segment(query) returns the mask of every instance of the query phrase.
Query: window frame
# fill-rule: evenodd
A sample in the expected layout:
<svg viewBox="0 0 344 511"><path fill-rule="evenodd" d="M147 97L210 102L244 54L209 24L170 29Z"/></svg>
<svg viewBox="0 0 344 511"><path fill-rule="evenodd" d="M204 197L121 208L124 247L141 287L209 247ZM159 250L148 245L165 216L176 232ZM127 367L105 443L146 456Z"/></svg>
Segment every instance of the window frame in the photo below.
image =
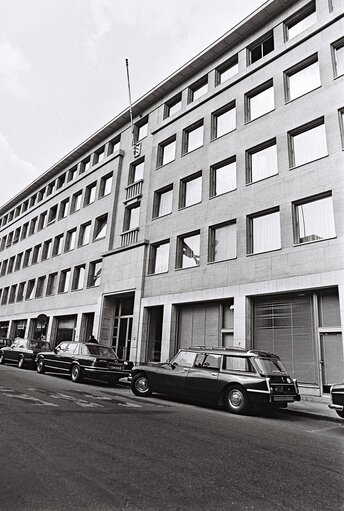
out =
<svg viewBox="0 0 344 511"><path fill-rule="evenodd" d="M157 157L157 168L160 168L173 162L176 158L176 134L175 134L163 141L158 144ZM164 161L165 148L171 145L174 144L174 158L169 160L165 162Z"/></svg>
<svg viewBox="0 0 344 511"><path fill-rule="evenodd" d="M236 230L237 225L236 219L231 220L219 223L218 224L209 226L208 231L208 263L214 263L232 260L237 258L237 228ZM216 230L229 226L235 225L235 254L233 257L229 257L222 259L215 259L215 254Z"/></svg>
<svg viewBox="0 0 344 511"><path fill-rule="evenodd" d="M289 168L290 170L313 162L328 156L328 150L327 137L326 126L324 117L321 117L306 123L292 130L287 133L288 141L289 163ZM324 126L325 134L325 138L327 153L321 156L317 156L317 157L307 161L299 163L296 163L295 156L295 150L294 137L318 127L322 125Z"/></svg>
<svg viewBox="0 0 344 511"><path fill-rule="evenodd" d="M172 98L165 102L164 107L164 111L163 118L166 119L172 116L176 113L180 111L182 108L182 93L180 92L173 96ZM180 104L180 108L179 108L171 113L171 109L177 105Z"/></svg>
<svg viewBox="0 0 344 511"><path fill-rule="evenodd" d="M335 220L333 199L332 192L325 192L320 194L319 194L297 200L292 203L292 211L293 233L293 240L294 246L300 246L311 243L314 243L336 238L337 236L336 225ZM319 239L301 241L300 231L299 227L300 223L299 214L299 206L317 202L328 198L332 199L333 226L334 224L335 233Z"/></svg>
<svg viewBox="0 0 344 511"><path fill-rule="evenodd" d="M102 259L90 262L88 271L87 282L87 286L88 288L99 287L101 282L102 266ZM99 283L97 284L91 284L91 280L92 282L95 278L95 274L96 270L98 264L100 264L100 273L97 279L99 278Z"/></svg>
<svg viewBox="0 0 344 511"><path fill-rule="evenodd" d="M179 191L179 210L187 208L202 202L202 187L203 183L202 174L202 169L180 180ZM189 204L186 204L187 194L187 184L193 181L198 180L196 179L200 179L200 200L193 202Z"/></svg>
<svg viewBox="0 0 344 511"><path fill-rule="evenodd" d="M235 131L237 127L236 118L236 101L234 100L229 103L218 109L211 114L211 141L215 140ZM218 136L218 118L234 109L234 127L223 133Z"/></svg>
<svg viewBox="0 0 344 511"><path fill-rule="evenodd" d="M229 193L237 189L237 173L236 158L236 154L228 158L210 166L209 194L209 197L212 198L218 197L227 193ZM224 191L220 193L216 193L216 172L217 170L232 164L235 163L235 187L231 189Z"/></svg>
<svg viewBox="0 0 344 511"><path fill-rule="evenodd" d="M262 211L256 212L247 216L247 232L246 255L249 256L263 254L277 250L281 250L282 246L281 231L281 225L280 206L275 206L277 207L270 208ZM275 213L279 213L279 234L280 246L269 249L262 250L257 252L254 251L254 219L265 217Z"/></svg>
<svg viewBox="0 0 344 511"><path fill-rule="evenodd" d="M304 6L295 13L294 13L288 18L283 22L284 32L284 36L285 42L289 41L293 39L315 24L316 24L317 20L312 23L304 28L294 35L290 37L289 30L294 27L306 19L314 14L317 15L315 0L313 0Z"/></svg>
<svg viewBox="0 0 344 511"><path fill-rule="evenodd" d="M336 79L337 78L344 75L344 62L342 70L339 70L338 67L337 50L341 48L344 53L344 37L342 37L331 44L332 63L333 67L334 78ZM344 55L343 57L343 62L344 60Z"/></svg>
<svg viewBox="0 0 344 511"><path fill-rule="evenodd" d="M192 152L204 146L204 120L203 118L184 129L183 128L182 141L182 156L183 156ZM199 129L200 128L202 128L202 143L199 145L190 149L189 146L189 141L190 133L191 133Z"/></svg>
<svg viewBox="0 0 344 511"><path fill-rule="evenodd" d="M321 87L322 87L319 61L317 52L284 71L283 75L284 75L285 102L288 103L302 97L307 94ZM301 72L314 64L318 62L318 68L319 74L320 84L313 87L307 90L301 94L297 96L293 97L290 96L290 77L297 75L297 73Z"/></svg>
<svg viewBox="0 0 344 511"><path fill-rule="evenodd" d="M106 238L108 229L108 213L101 215L95 219L93 233L92 241L95 242L95 241L99 241ZM105 226L105 234L100 237L99 236L100 233L102 229L102 226Z"/></svg>
<svg viewBox="0 0 344 511"><path fill-rule="evenodd" d="M256 40L251 44L247 47L247 65L251 65L257 62L263 58L270 53L274 51L275 47L274 36L273 30L271 30ZM261 48L261 56L254 60L252 58L252 52L259 47ZM264 44L272 39L272 49L264 53Z"/></svg>
<svg viewBox="0 0 344 511"><path fill-rule="evenodd" d="M171 246L170 239L166 239L161 241L150 244L149 258L148 271L148 275L158 275L169 272L169 264L170 250ZM156 271L156 261L157 249L162 246L165 246L163 245L168 245L167 264L167 268L162 271Z"/></svg>
<svg viewBox="0 0 344 511"><path fill-rule="evenodd" d="M187 95L188 103L189 104L195 101L196 101L207 94L209 90L209 86L208 75L206 75L199 79L188 87ZM206 85L207 87L206 91L202 93L199 95L197 95L198 91L201 91Z"/></svg>
<svg viewBox="0 0 344 511"><path fill-rule="evenodd" d="M196 257L197 259L197 254L194 256L196 264L189 266L183 266L183 246L184 240L195 236L199 236L199 252L201 252L201 230L194 230L194 231L177 236L176 253L175 270L187 269L201 266L200 265L201 253L199 255L199 260L197 264Z"/></svg>
<svg viewBox="0 0 344 511"><path fill-rule="evenodd" d="M253 122L253 121L261 118L262 117L275 110L276 106L275 105L275 90L273 81L273 77L246 93L245 94L245 123ZM251 103L252 99L267 91L267 90L272 89L273 101L273 108L266 110L258 115L252 118L252 110Z"/></svg>
<svg viewBox="0 0 344 511"><path fill-rule="evenodd" d="M154 192L153 203L153 208L152 219L155 219L163 217L168 215L172 213L173 209L173 183L171 184L166 186ZM161 202L161 196L168 192L172 192L171 209L172 210L168 212L161 215L159 213Z"/></svg>
<svg viewBox="0 0 344 511"><path fill-rule="evenodd" d="M279 174L278 162L278 158L277 141L275 137L271 139L251 148L245 151L246 171L246 185L250 185L259 182L263 180L268 179ZM253 180L252 173L252 155L253 155L270 148L276 146L276 158L277 168L275 173L266 175L258 179Z"/></svg>
<svg viewBox="0 0 344 511"><path fill-rule="evenodd" d="M225 82L229 80L239 72L238 58L238 54L236 54L228 59L217 67L215 70L215 87L220 85ZM225 79L221 79L221 75L235 67L236 68L236 72L235 72Z"/></svg>
<svg viewBox="0 0 344 511"><path fill-rule="evenodd" d="M113 180L114 175L113 172L110 172L105 175L101 177L100 182L99 188L98 199L111 195L114 179ZM107 191L108 185L108 183L110 183L109 188L110 186L110 191Z"/></svg>

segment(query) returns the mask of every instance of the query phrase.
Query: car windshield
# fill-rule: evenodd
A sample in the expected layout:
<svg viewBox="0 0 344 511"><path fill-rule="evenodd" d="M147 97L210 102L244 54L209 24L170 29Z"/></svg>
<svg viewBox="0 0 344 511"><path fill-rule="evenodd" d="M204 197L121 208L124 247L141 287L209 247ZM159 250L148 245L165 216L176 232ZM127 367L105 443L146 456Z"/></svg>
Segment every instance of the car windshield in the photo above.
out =
<svg viewBox="0 0 344 511"><path fill-rule="evenodd" d="M97 344L93 345L88 345L84 347L88 353L87 354L104 357L109 358L117 359L117 357L115 353L112 348L104 346L96 345Z"/></svg>
<svg viewBox="0 0 344 511"><path fill-rule="evenodd" d="M278 374L287 374L287 373L281 361L277 358L256 358L253 360L257 363L258 369L260 373L265 375Z"/></svg>

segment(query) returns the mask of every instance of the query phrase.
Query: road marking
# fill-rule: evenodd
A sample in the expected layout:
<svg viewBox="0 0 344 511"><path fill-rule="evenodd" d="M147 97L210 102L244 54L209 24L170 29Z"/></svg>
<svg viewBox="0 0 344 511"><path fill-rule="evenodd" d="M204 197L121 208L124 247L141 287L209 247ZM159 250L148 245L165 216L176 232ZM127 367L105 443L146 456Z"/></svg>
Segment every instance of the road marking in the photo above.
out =
<svg viewBox="0 0 344 511"><path fill-rule="evenodd" d="M50 394L50 398L51 397L55 399L60 399L72 402L77 405L81 407L88 408L102 407L104 406L98 403L92 403L92 402L80 399L62 393L58 393L56 394Z"/></svg>
<svg viewBox="0 0 344 511"><path fill-rule="evenodd" d="M131 408L142 408L142 406L134 403L128 402L124 402L126 403L118 403L118 406L121 406Z"/></svg>
<svg viewBox="0 0 344 511"><path fill-rule="evenodd" d="M4 392L4 396L5 395L12 398L19 399L27 401L31 404L33 405L46 406L51 406L56 407L59 405L45 401L42 400L26 394L18 394L8 393Z"/></svg>

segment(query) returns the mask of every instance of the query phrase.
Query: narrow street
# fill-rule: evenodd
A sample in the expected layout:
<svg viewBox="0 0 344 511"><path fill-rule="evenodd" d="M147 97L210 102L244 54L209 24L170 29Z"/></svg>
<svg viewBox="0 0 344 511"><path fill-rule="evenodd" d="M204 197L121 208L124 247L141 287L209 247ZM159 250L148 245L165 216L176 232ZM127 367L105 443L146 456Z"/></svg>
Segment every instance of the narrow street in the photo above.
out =
<svg viewBox="0 0 344 511"><path fill-rule="evenodd" d="M111 387L104 383L73 384L66 376L40 375L35 372L7 366L0 366L1 460L1 511L80 510L88 511L119 510L270 510L335 511L344 510L344 424L330 422L281 413L270 415L235 416L218 409L202 407L187 403L178 403L153 396L146 400L135 397L126 386Z"/></svg>

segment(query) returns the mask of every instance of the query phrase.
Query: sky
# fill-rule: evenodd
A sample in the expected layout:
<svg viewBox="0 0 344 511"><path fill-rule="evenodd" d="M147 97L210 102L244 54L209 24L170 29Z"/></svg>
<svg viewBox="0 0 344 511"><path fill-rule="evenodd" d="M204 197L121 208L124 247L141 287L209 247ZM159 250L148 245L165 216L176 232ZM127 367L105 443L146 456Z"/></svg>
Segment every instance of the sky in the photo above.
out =
<svg viewBox="0 0 344 511"><path fill-rule="evenodd" d="M125 59L129 58L132 98L135 101L217 39L257 8L264 4L266 0L169 0L0 0L0 181L2 190L0 207L74 148L129 106L125 64Z"/></svg>

